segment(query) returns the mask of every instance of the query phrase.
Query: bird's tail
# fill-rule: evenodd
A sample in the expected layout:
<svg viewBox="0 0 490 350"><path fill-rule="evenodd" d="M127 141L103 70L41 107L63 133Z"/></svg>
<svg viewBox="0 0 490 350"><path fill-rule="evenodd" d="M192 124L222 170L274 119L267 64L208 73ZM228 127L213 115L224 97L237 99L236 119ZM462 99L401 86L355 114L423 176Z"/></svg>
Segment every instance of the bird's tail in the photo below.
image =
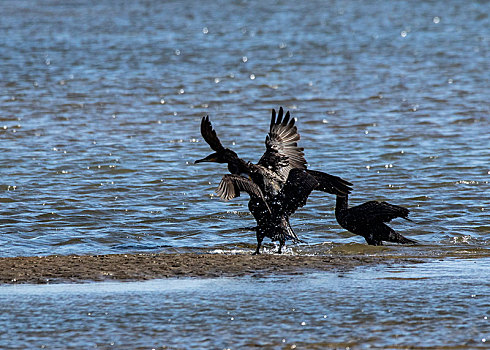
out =
<svg viewBox="0 0 490 350"><path fill-rule="evenodd" d="M403 244L418 244L418 242L414 240L409 239L405 237L399 233L390 228L390 231L388 237L384 240L391 242Z"/></svg>

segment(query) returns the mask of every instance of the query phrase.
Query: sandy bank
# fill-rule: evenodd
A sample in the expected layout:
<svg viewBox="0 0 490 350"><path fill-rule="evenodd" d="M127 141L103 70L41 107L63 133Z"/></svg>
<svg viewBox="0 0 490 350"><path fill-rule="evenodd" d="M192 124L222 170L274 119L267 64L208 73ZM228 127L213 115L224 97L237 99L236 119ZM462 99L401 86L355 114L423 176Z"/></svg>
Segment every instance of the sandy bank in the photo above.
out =
<svg viewBox="0 0 490 350"><path fill-rule="evenodd" d="M391 263L401 260L367 256L307 256L273 255L265 254L258 256L247 254L230 255L222 254L203 254L185 253L183 254L123 254L88 256L55 256L0 258L0 283L47 283L115 280L142 280L173 277L204 277L237 276L273 273L293 274L313 270L347 269L358 266L380 263Z"/></svg>

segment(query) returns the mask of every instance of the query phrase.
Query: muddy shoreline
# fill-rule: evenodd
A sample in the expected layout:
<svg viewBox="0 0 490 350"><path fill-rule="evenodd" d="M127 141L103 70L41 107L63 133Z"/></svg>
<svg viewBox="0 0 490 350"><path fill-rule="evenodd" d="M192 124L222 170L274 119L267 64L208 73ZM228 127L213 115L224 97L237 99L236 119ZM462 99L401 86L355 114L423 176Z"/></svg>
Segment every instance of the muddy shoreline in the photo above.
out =
<svg viewBox="0 0 490 350"><path fill-rule="evenodd" d="M343 270L365 265L399 263L402 262L411 263L418 262L418 259L401 259L396 257L362 256L300 256L263 254L255 257L249 254L203 254L189 253L175 254L163 253L159 254L119 254L87 256L51 256L0 258L0 284L30 283L35 284L115 280L124 281L132 281L176 277L226 277L250 275L260 275L273 273L290 274L296 274L311 271Z"/></svg>

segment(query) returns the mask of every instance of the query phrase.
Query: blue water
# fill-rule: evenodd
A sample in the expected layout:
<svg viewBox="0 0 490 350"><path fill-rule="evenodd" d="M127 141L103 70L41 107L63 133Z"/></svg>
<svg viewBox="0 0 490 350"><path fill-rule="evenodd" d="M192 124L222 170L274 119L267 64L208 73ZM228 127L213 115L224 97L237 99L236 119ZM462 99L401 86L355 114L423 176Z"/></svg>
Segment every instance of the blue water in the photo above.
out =
<svg viewBox="0 0 490 350"><path fill-rule="evenodd" d="M271 108L286 107L296 119L309 167L340 176L355 184L351 199L353 205L376 199L408 207L414 222L393 222L393 228L423 244L416 247L358 248L363 239L340 229L333 215L334 197L315 192L291 220L297 234L308 243L286 249L288 254L396 254L402 257L423 256L427 264L367 267L345 272L201 280L181 279L129 284L110 283L43 286L4 286L0 288L0 348L91 348L146 349L167 346L171 348L323 348L400 348L415 347L486 348L490 337L488 319L490 311L488 246L490 241L490 109L489 6L487 1L267 1L83 1L73 2L22 0L0 2L0 257L58 254L98 254L148 252L206 252L253 251L255 236L242 228L255 224L247 209L247 196L223 203L213 193L226 169L221 165L192 163L211 152L198 131L201 117L209 115L224 145L233 148L241 157L255 162L262 156ZM447 257L464 255L475 260L454 260Z"/></svg>
<svg viewBox="0 0 490 350"><path fill-rule="evenodd" d="M414 224L394 223L394 227L409 237L428 244L445 245L456 243L487 247L490 228L490 176L489 33L490 23L488 2L445 1L307 1L217 1L205 4L193 1L96 1L68 2L24 0L2 2L0 34L0 256L16 256L77 253L82 254L179 250L241 246L253 248L254 234L240 228L254 225L243 197L224 204L212 195L226 169L221 165L193 165L193 161L211 152L199 133L200 117L209 114L225 146L233 147L243 158L256 162L262 154L271 108L286 107L296 119L310 168L325 171L354 182L352 205L375 199L409 207ZM310 244L364 242L338 227L333 215L334 197L316 192L292 220L298 235Z"/></svg>
<svg viewBox="0 0 490 350"><path fill-rule="evenodd" d="M132 283L110 283L55 285L16 285L0 287L0 347L12 349L41 348L166 349L182 348L191 349L236 349L251 348L282 349L348 349L444 348L457 349L486 349L490 340L490 259L436 261L427 264L363 268L342 272L326 272L303 275L204 279L171 279Z"/></svg>

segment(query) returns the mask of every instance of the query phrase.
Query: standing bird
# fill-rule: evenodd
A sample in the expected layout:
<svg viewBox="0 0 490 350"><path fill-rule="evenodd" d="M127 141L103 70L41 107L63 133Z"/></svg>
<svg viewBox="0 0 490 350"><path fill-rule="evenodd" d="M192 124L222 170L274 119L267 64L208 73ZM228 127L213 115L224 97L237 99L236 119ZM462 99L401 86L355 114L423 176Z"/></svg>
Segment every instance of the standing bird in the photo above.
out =
<svg viewBox="0 0 490 350"><path fill-rule="evenodd" d="M317 180L318 184L315 189L332 194L341 195L350 193L352 184L338 177L319 171L307 170L303 149L297 146L300 136L295 125L295 119L290 117L289 110L285 115L281 106L276 119L276 110L272 110L269 132L265 139L266 150L257 164L245 161L230 149L223 147L210 121L208 116L202 118L201 125L201 133L204 139L215 152L202 159L196 160L195 163L208 162L227 163L230 174L243 175L251 179L261 190L267 201L278 194L286 182L290 171L294 169L305 170Z"/></svg>
<svg viewBox="0 0 490 350"><path fill-rule="evenodd" d="M250 196L250 200L248 206L257 223L255 228L257 240L257 245L254 255L260 254L260 249L262 242L265 237L269 237L272 241L279 241L279 246L278 253L281 254L286 240L290 239L294 242L300 241L296 234L290 226L289 217L300 207L304 206L310 193L318 184L316 179L305 171L300 169L292 169L289 173L287 180L281 190L267 201L266 200L259 186L250 179L240 175L232 174L224 175L216 192L222 199L227 200L238 197L242 191L247 192Z"/></svg>
<svg viewBox="0 0 490 350"><path fill-rule="evenodd" d="M417 242L409 239L396 232L386 224L395 218L399 217L408 220L409 210L406 208L390 204L386 202L370 201L360 205L348 208L348 195L337 195L335 212L336 218L341 227L353 233L364 237L366 241L369 245L383 245L382 241L385 241L404 244L416 244Z"/></svg>

